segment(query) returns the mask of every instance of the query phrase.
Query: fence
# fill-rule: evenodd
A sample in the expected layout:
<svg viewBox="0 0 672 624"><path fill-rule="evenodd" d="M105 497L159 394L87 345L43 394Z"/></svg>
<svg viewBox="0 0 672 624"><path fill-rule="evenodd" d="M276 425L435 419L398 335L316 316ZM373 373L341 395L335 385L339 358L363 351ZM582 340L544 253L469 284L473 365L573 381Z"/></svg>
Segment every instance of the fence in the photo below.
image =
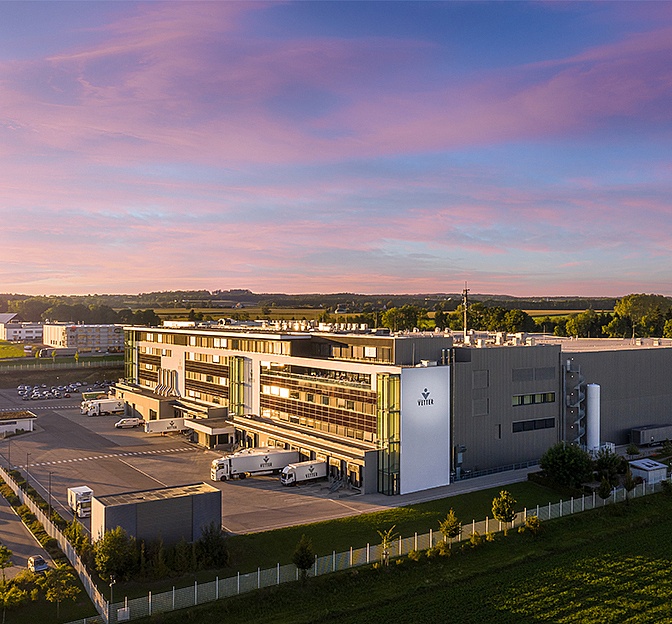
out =
<svg viewBox="0 0 672 624"><path fill-rule="evenodd" d="M35 360L30 362L4 362L0 364L0 372L17 371L40 370L69 369L96 368L119 368L123 366L123 360L92 360L82 361L78 363L68 362L59 362Z"/></svg>
<svg viewBox="0 0 672 624"><path fill-rule="evenodd" d="M100 616L86 619L86 624L98 624L104 622L107 613L108 603L96 586L83 563L68 540L31 498L22 490L7 471L0 465L0 476L16 494L22 504L27 506L44 528L47 534L56 540L59 546L79 576L84 587Z"/></svg>
<svg viewBox="0 0 672 624"><path fill-rule="evenodd" d="M298 571L295 565L278 565L274 568L266 569L222 579L180 588L154 595L150 592L145 597L124 600L110 605L110 624L146 617L153 614L192 607L197 605L280 584L298 580ZM544 521L586 511L617 502L654 493L663 487L659 484L648 485L644 482L628 493L622 488L613 490L609 498L604 501L594 494L524 510L519 513L508 528L515 528L525 524L527 517L533 515ZM313 577L381 561L383 554L380 544L363 547L315 558L315 562L310 572ZM431 530L427 533L404 538L398 537L389 551L389 557L405 555L414 550L425 550L437 544L443 537L440 532ZM475 533L482 534L499 531L505 528L502 523L487 517L483 520L464 524L461 536L454 542L467 541ZM71 624L93 624L82 620Z"/></svg>

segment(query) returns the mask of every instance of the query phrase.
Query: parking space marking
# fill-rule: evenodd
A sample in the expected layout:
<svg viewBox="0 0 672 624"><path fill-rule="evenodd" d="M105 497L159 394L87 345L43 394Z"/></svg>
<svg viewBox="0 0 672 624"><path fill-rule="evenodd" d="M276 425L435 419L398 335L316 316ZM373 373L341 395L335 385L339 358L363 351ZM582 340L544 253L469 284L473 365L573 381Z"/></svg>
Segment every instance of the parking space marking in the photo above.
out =
<svg viewBox="0 0 672 624"><path fill-rule="evenodd" d="M191 451L199 451L200 449L189 447L180 447L174 448L164 449L160 451L150 450L142 452L122 453L110 454L103 456L94 456L79 458L74 458L66 460L56 460L48 462L38 462L27 465L29 466L46 466L65 463L70 463L80 461L87 461L96 460L119 457L149 455L157 452L170 453L175 453Z"/></svg>

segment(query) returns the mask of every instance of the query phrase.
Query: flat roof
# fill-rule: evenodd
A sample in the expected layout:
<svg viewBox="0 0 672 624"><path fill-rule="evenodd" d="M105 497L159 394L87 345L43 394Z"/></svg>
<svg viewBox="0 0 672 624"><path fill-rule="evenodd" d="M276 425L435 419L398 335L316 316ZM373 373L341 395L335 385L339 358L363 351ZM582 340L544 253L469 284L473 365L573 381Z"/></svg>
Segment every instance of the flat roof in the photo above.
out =
<svg viewBox="0 0 672 624"><path fill-rule="evenodd" d="M631 466L639 469L648 471L664 469L667 470L667 466L654 460L647 458L635 460L629 462Z"/></svg>
<svg viewBox="0 0 672 624"><path fill-rule="evenodd" d="M529 337L534 337L536 345L560 345L562 352L619 351L626 350L659 349L672 347L672 339L660 338L628 338L624 339L620 338L581 338L563 337L535 334L530 334Z"/></svg>
<svg viewBox="0 0 672 624"><path fill-rule="evenodd" d="M199 483L147 490L126 492L104 496L94 496L94 499L98 501L107 507L132 504L151 501L162 500L215 492L221 492L218 489L204 482Z"/></svg>

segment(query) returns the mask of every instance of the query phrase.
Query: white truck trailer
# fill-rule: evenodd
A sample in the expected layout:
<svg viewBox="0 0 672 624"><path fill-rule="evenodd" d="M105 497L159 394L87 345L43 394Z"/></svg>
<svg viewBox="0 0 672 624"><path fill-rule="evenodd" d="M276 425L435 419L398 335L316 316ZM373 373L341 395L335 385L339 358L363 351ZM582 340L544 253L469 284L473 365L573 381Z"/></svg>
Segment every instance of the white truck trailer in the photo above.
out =
<svg viewBox="0 0 672 624"><path fill-rule="evenodd" d="M249 448L213 460L211 466L211 480L216 481L224 481L237 478L243 479L252 475L277 474L287 465L300 459L299 452L295 451L272 448Z"/></svg>
<svg viewBox="0 0 672 624"><path fill-rule="evenodd" d="M288 465L283 468L280 475L280 480L283 485L290 486L326 477L328 470L327 462L323 461L303 461L305 462L293 463Z"/></svg>
<svg viewBox="0 0 672 624"><path fill-rule="evenodd" d="M93 490L87 486L79 486L75 487L67 488L67 494L68 504L76 518L80 518L89 517L91 514L91 501L93 493Z"/></svg>
<svg viewBox="0 0 672 624"><path fill-rule="evenodd" d="M97 416L107 414L115 414L124 413L125 409L124 401L116 399L101 399L99 400L90 401L85 412L87 416Z"/></svg>
<svg viewBox="0 0 672 624"><path fill-rule="evenodd" d="M163 433L177 431L183 431L189 429L184 424L184 418L164 418L155 420L145 421L144 428L145 433Z"/></svg>

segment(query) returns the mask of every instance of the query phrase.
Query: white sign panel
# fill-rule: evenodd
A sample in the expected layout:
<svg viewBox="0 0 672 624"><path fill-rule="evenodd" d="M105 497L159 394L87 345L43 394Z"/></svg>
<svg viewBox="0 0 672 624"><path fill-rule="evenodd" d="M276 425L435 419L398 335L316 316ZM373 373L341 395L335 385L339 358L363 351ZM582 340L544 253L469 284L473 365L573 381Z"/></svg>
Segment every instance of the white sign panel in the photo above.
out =
<svg viewBox="0 0 672 624"><path fill-rule="evenodd" d="M450 430L450 367L446 366L403 368L401 378L401 414L400 493L404 494L450 484L451 451Z"/></svg>

